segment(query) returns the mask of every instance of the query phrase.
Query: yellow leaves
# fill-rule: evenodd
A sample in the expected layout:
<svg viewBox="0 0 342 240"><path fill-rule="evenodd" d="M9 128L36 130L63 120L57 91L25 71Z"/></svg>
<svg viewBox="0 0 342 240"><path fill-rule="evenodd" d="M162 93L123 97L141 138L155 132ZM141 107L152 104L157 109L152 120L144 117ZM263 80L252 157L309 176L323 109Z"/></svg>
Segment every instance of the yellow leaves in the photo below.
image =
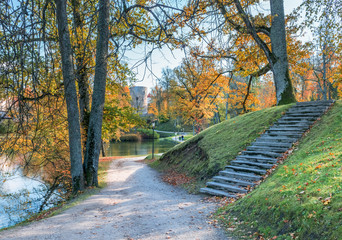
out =
<svg viewBox="0 0 342 240"><path fill-rule="evenodd" d="M314 217L316 217L316 213L314 210L313 213L308 214L307 218L308 217L310 219Z"/></svg>
<svg viewBox="0 0 342 240"><path fill-rule="evenodd" d="M140 5L146 5L147 1L148 0L136 0L136 3Z"/></svg>
<svg viewBox="0 0 342 240"><path fill-rule="evenodd" d="M181 111L183 117L189 121L194 121L198 122L202 119L207 119L213 116L221 89L227 83L227 79L216 71L213 60L210 59L196 58L197 54L202 54L195 48L192 53L193 57L183 62L182 66L176 69L175 73L180 82L175 88L175 90L177 97L177 106Z"/></svg>
<svg viewBox="0 0 342 240"><path fill-rule="evenodd" d="M320 201L324 204L322 205L328 205L331 201L331 196L323 200Z"/></svg>

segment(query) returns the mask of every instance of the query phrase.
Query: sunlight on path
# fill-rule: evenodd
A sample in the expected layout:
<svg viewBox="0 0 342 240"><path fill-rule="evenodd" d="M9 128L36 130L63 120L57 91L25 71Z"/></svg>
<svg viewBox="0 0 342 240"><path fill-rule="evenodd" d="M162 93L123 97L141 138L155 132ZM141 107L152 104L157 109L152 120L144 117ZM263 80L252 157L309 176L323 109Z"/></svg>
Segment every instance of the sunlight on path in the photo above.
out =
<svg viewBox="0 0 342 240"><path fill-rule="evenodd" d="M122 159L114 161L108 175L108 187L104 189L98 194L94 195L77 206L67 210L61 214L29 225L2 232L0 239L116 239L184 239L228 239L223 230L215 228L207 223L207 217L214 209L214 205L202 202L200 196L190 195L181 189L175 188L162 182L158 173L144 164L135 161L142 157Z"/></svg>

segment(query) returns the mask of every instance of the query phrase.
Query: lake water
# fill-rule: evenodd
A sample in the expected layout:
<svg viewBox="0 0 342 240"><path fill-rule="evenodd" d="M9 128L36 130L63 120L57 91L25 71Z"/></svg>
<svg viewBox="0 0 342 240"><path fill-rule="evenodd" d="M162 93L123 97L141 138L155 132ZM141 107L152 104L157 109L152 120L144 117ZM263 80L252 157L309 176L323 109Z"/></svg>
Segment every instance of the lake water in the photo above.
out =
<svg viewBox="0 0 342 240"><path fill-rule="evenodd" d="M20 222L28 218L32 213L37 213L43 201L43 198L47 190L47 186L43 183L42 183L38 177L34 178L25 177L20 169L12 169L10 170L6 169L6 172L1 170L0 175L0 192L1 196L0 201L0 228L8 227ZM54 204L48 204L44 209L50 208Z"/></svg>
<svg viewBox="0 0 342 240"><path fill-rule="evenodd" d="M114 142L110 143L109 147L107 148L106 153L109 156L121 156L142 155L147 155L152 153L152 140L148 140L150 141L134 142ZM154 154L166 152L169 149L176 145L177 143L171 141L160 139L156 140L155 139Z"/></svg>

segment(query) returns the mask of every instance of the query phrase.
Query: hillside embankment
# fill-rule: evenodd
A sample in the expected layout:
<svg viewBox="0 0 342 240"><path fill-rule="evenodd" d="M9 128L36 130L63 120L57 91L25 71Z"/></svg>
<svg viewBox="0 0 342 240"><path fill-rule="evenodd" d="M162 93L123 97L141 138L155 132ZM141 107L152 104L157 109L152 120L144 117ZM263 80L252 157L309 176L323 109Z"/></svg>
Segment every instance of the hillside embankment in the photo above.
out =
<svg viewBox="0 0 342 240"><path fill-rule="evenodd" d="M287 152L288 156L266 180L252 192L241 199L219 209L217 215L228 231L242 239L341 239L342 233L342 101L337 101L328 113L322 116L310 130ZM287 105L268 109L243 115L214 126L204 131L193 138L175 147L162 156L160 160L153 164L156 168L167 170L171 169L195 178L197 183L202 184L204 180L208 179L221 170L266 129L282 115L291 106Z"/></svg>

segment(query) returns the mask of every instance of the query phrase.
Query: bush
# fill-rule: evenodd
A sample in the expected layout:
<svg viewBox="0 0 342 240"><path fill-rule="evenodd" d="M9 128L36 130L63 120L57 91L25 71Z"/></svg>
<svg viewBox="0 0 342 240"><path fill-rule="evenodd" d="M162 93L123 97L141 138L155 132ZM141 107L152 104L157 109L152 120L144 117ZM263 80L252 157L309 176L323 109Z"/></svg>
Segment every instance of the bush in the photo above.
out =
<svg viewBox="0 0 342 240"><path fill-rule="evenodd" d="M159 137L160 137L158 133L154 132L154 133L153 135L153 130L151 129L137 129L137 132L139 132L141 136L142 139L159 139Z"/></svg>
<svg viewBox="0 0 342 240"><path fill-rule="evenodd" d="M120 141L124 141L135 142L141 141L141 136L139 134L135 134L129 133L131 134L126 134L120 137Z"/></svg>
<svg viewBox="0 0 342 240"><path fill-rule="evenodd" d="M162 123L166 123L170 121L170 117L167 115L162 114L159 118L159 122Z"/></svg>
<svg viewBox="0 0 342 240"><path fill-rule="evenodd" d="M174 132L169 133L167 132L168 133L162 132L157 133L159 134L160 138L172 137L175 136Z"/></svg>

